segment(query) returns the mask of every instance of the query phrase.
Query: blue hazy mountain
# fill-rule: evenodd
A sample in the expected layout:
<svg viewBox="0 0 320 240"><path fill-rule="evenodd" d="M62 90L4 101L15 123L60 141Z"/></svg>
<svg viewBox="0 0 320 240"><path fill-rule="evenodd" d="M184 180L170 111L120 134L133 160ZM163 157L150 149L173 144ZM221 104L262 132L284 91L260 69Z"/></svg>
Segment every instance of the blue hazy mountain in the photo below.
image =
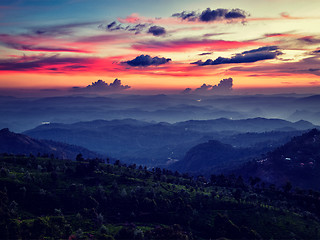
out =
<svg viewBox="0 0 320 240"><path fill-rule="evenodd" d="M302 119L320 125L320 111L318 107L320 104L319 95L309 96L293 94L279 95L228 96L203 96L192 94L181 94L171 95L159 94L157 95L110 95L104 96L84 95L80 95L40 98L30 98L0 97L0 128L9 128L16 132L22 132L35 127L39 125L43 122L56 122L68 124L83 121L92 121L98 119L110 120L131 118L144 121L165 122L172 123L189 120L204 120L222 118L232 119L237 120L241 119L261 117L266 118L278 118L293 121L298 121Z"/></svg>
<svg viewBox="0 0 320 240"><path fill-rule="evenodd" d="M314 125L305 121L293 122L277 119L265 119L261 118L238 120L231 120L225 119L190 121L174 123L153 123L131 119L114 120L110 121L104 120L99 120L69 124L56 123L41 125L24 133L29 136L39 139L44 139L57 141L81 146L96 152L103 154L107 154L113 157L121 159L127 162L132 162L149 165L162 165L182 159L187 151L192 147L198 144L203 143L209 140L218 140L232 145L238 147L254 147L271 149L281 144L290 137L300 134L303 131L315 127ZM244 134L250 131L257 134Z"/></svg>

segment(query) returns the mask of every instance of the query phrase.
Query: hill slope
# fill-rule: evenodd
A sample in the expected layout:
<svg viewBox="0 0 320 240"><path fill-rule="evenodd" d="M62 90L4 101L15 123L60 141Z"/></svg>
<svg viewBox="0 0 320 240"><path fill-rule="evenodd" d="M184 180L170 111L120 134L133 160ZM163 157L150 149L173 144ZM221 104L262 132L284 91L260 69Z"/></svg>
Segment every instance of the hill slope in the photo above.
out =
<svg viewBox="0 0 320 240"><path fill-rule="evenodd" d="M267 182L274 183L278 185L284 184L288 181L297 186L304 188L320 189L320 130L314 129L302 135L292 138L292 140L280 147L270 152L264 157L249 163L239 170L238 173L241 173L247 176L256 176Z"/></svg>
<svg viewBox="0 0 320 240"><path fill-rule="evenodd" d="M242 179L234 176L212 176L209 181L201 177L195 178L158 168L152 171L134 166L124 166L119 163L113 165L100 163L93 160L84 162L50 159L0 155L0 195L0 226L1 238L8 239L97 239L122 240L126 239L145 240L156 240L173 239L177 240L214 239L320 239L320 233L320 207L319 192L303 191L292 193L273 188L258 189L247 186Z"/></svg>
<svg viewBox="0 0 320 240"><path fill-rule="evenodd" d="M208 173L216 173L220 171L225 167L230 168L232 165L241 163L241 159L245 159L254 154L254 150L247 148L235 148L228 144L224 144L218 141L213 140L209 140L208 142L197 145L190 149L182 160L174 164L171 168L176 169L179 171L184 172Z"/></svg>
<svg viewBox="0 0 320 240"><path fill-rule="evenodd" d="M37 155L38 153L43 154L53 155L61 159L76 159L77 154L81 153L84 157L91 158L101 157L101 155L88 150L82 147L52 141L48 140L37 140L25 135L21 134L17 134L9 131L6 127L5 129L0 130L0 153L17 154L24 154L28 155L30 154Z"/></svg>

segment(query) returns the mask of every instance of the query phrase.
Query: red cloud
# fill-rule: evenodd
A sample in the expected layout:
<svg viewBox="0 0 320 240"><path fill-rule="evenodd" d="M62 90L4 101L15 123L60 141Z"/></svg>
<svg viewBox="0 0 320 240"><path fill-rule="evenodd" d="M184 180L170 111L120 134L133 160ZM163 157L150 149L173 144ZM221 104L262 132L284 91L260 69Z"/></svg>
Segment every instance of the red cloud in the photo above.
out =
<svg viewBox="0 0 320 240"><path fill-rule="evenodd" d="M11 72L21 72L38 73L71 74L75 73L79 74L80 71L82 74L103 73L119 71L125 71L125 67L114 62L119 58L121 58L121 56L109 58L80 57L61 57L58 55L48 56L41 54L43 55L38 55L18 57L9 59L0 59L0 71Z"/></svg>
<svg viewBox="0 0 320 240"><path fill-rule="evenodd" d="M142 21L141 17L136 13L134 13L130 15L123 19L124 18L118 18L118 21L121 23L129 23L136 24L141 22Z"/></svg>

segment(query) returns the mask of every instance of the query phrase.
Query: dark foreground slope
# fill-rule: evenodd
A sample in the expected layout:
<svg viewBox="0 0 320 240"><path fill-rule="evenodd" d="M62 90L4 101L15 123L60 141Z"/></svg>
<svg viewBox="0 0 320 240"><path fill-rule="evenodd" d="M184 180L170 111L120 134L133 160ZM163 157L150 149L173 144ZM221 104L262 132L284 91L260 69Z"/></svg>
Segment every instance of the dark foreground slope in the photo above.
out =
<svg viewBox="0 0 320 240"><path fill-rule="evenodd" d="M216 239L220 238L237 239L320 239L320 224L318 220L320 213L319 192L292 192L266 187L248 187L240 177L211 176L211 181L207 181L203 177L193 178L157 168L151 171L134 165L126 167L116 161L114 165L102 164L97 161L86 161L80 162L9 156L0 156L0 223L1 238L8 239L136 239L145 240L162 239Z"/></svg>
<svg viewBox="0 0 320 240"><path fill-rule="evenodd" d="M25 135L21 134L17 134L8 130L6 127L5 129L0 130L0 153L19 154L24 154L28 155L31 154L36 155L41 154L52 155L59 158L64 159L71 159L75 160L78 153L80 153L84 156L90 158L101 157L101 155L88 150L82 147L57 142L48 140L37 140Z"/></svg>
<svg viewBox="0 0 320 240"><path fill-rule="evenodd" d="M304 188L320 189L320 130L314 129L302 135L292 138L292 140L275 150L270 152L263 157L254 161L248 163L236 172L248 176L256 176L267 182L280 185L290 181L292 185Z"/></svg>

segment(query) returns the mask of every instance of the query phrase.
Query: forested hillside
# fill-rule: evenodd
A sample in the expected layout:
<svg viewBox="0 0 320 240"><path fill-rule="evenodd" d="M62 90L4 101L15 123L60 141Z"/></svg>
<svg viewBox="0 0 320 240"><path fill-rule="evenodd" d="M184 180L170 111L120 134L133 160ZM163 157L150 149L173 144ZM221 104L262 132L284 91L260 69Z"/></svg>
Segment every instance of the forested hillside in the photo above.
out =
<svg viewBox="0 0 320 240"><path fill-rule="evenodd" d="M119 239L215 239L223 237L233 239L319 239L320 192L291 189L289 185L278 188L253 179L247 184L241 177L218 175L212 175L209 180L201 176L193 178L187 175L158 168L149 170L142 166L131 165L127 166L118 161L104 164L98 159L86 160L78 156L78 161L74 161L18 156L3 154L0 158L1 169L0 174L0 224L1 238L10 239Z"/></svg>

